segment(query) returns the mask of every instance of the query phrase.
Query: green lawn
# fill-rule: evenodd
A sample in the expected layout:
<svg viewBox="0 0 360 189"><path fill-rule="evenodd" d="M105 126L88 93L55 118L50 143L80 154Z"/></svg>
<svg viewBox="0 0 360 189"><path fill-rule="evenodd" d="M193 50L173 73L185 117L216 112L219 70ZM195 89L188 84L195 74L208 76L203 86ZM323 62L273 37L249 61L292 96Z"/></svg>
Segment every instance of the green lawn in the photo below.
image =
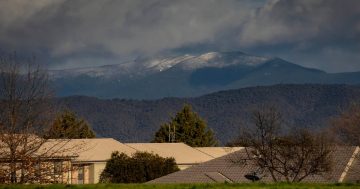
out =
<svg viewBox="0 0 360 189"><path fill-rule="evenodd" d="M17 188L26 189L65 189L69 188L74 189L113 189L117 188L122 189L218 189L216 188L223 189L232 189L236 188L247 189L252 189L256 188L267 189L267 188L272 189L340 189L344 188L348 189L353 188L360 188L360 184L288 184L284 183L274 184L261 184L258 183L254 184L109 184L87 185L0 185L0 188L7 189L13 189Z"/></svg>

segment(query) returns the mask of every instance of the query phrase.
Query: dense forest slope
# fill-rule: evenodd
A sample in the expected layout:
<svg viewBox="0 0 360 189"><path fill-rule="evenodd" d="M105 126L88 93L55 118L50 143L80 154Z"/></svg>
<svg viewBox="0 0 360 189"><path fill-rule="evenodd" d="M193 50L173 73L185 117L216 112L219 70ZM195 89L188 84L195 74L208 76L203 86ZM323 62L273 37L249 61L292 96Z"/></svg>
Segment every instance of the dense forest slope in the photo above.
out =
<svg viewBox="0 0 360 189"><path fill-rule="evenodd" d="M283 113L288 126L305 127L316 129L327 126L329 119L338 115L342 108L346 108L350 102L357 101L360 99L360 86L346 85L325 85L303 84L299 85L278 85L262 87L254 87L232 90L218 92L194 98L166 98L158 100L124 100L118 99L104 100L92 97L78 96L59 98L58 102L62 107L66 107L75 111L89 121L99 136L106 137L112 137L124 142L141 142L150 141L161 123L167 122L174 113L180 109L184 103L189 103L208 123L208 124L215 132L220 141L224 144L235 137L241 127L250 127L250 116L252 111L261 105L266 104L275 104Z"/></svg>

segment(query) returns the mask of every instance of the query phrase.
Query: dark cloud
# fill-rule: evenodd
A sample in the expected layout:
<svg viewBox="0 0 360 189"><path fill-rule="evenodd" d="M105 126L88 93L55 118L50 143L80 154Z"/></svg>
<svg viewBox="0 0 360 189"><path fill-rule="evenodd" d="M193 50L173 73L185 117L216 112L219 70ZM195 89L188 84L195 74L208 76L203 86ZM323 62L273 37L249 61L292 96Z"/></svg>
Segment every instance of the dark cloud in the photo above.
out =
<svg viewBox="0 0 360 189"><path fill-rule="evenodd" d="M352 0L341 1L335 0L300 0L296 1L281 0L277 1L272 1L268 3L262 8L245 24L243 29L239 35L240 40L245 46L250 45L272 44L296 42L301 44L303 43L307 43L313 39L317 41L321 40L328 41L336 40L339 38L350 39L359 35L359 31L360 1Z"/></svg>
<svg viewBox="0 0 360 189"><path fill-rule="evenodd" d="M240 50L274 56L281 56L297 63L312 67L316 67L330 71L343 71L360 70L360 66L358 53L360 36L360 0L275 0L271 1L255 0L171 0L101 0L35 0L31 1L15 0L2 0L0 4L0 40L1 48L22 51L40 52L47 55L49 61L54 62L53 66L57 68L116 63L134 55L143 54L153 54L171 49L198 48L205 47L220 50Z"/></svg>
<svg viewBox="0 0 360 189"><path fill-rule="evenodd" d="M215 34L232 23L237 23L243 18L248 7L235 0L229 0L222 2L211 0L183 1L151 0L142 1L134 0L107 0L99 1L93 0L45 1L33 0L34 5L28 7L29 1L1 1L1 34L2 44L40 47L49 48L54 56L61 56L83 51L94 51L98 50L109 51L116 54L124 54L136 52L147 53L152 53L160 50L177 47L189 43L211 40Z"/></svg>
<svg viewBox="0 0 360 189"><path fill-rule="evenodd" d="M359 43L360 39L360 1L354 0L339 1L337 0L302 0L296 1L281 0L269 2L250 18L247 23L243 25L243 29L239 33L239 42L241 47L259 51L266 53L266 51L275 51L277 55L307 66L320 68L331 72L344 71L355 71L360 70L360 60L358 54L360 47Z"/></svg>

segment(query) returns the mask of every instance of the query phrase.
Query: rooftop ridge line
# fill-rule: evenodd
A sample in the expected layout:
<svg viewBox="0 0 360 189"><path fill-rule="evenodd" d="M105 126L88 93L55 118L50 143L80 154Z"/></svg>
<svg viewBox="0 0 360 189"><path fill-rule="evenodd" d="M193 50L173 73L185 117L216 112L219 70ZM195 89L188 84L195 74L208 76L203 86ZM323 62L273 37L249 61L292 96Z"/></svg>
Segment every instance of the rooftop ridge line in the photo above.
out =
<svg viewBox="0 0 360 189"><path fill-rule="evenodd" d="M217 158L209 154L198 149L199 148L191 147L194 149L204 154L213 158Z"/></svg>

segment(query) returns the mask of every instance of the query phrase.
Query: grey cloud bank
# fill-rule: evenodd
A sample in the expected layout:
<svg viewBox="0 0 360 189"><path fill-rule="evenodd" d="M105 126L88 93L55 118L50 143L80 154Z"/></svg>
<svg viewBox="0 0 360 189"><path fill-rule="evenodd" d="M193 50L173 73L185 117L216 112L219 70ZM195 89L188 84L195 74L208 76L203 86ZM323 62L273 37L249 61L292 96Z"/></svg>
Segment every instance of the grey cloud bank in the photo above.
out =
<svg viewBox="0 0 360 189"><path fill-rule="evenodd" d="M25 51L46 56L49 63L54 68L64 68L111 64L120 62L129 57L140 55L150 55L173 49L195 45L208 44L218 50L238 50L262 55L279 56L299 64L322 69L333 72L360 70L359 44L360 36L360 1L356 0L276 0L272 1L252 0L174 0L170 1L162 0L104 0L100 1L92 0L35 0L31 1L15 0L2 0L0 4L0 48L9 51Z"/></svg>

